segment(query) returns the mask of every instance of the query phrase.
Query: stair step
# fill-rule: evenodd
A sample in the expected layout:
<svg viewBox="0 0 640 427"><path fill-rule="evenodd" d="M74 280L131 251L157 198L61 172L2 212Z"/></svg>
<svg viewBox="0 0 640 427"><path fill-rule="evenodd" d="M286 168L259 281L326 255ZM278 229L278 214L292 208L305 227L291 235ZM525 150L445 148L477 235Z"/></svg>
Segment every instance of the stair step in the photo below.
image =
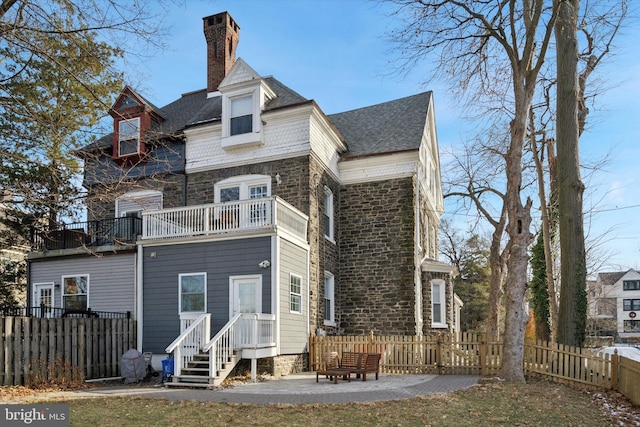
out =
<svg viewBox="0 0 640 427"><path fill-rule="evenodd" d="M212 378L208 376L198 375L190 375L189 374L185 375L175 376L172 378L174 382L188 382L201 383L205 382L207 383L213 380Z"/></svg>
<svg viewBox="0 0 640 427"><path fill-rule="evenodd" d="M164 384L168 387L182 387L201 388L213 388L215 384L207 383L202 383L182 382L169 382Z"/></svg>

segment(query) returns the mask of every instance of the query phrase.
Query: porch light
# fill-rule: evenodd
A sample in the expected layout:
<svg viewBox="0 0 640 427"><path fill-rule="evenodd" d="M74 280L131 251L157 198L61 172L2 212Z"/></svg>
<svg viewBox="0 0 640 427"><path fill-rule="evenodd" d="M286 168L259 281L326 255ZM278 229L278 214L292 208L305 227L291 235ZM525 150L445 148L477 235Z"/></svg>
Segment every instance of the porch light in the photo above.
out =
<svg viewBox="0 0 640 427"><path fill-rule="evenodd" d="M259 267L263 269L266 269L270 267L270 265L271 265L269 260L263 260L263 261L259 263Z"/></svg>

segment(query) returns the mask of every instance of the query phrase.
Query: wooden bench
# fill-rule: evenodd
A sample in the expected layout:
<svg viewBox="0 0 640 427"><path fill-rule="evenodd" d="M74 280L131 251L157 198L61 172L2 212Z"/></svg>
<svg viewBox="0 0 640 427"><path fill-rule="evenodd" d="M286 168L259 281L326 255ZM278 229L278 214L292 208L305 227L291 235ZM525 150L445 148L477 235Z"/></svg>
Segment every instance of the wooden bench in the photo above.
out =
<svg viewBox="0 0 640 427"><path fill-rule="evenodd" d="M319 382L319 375L325 375L326 378L333 380L334 384L337 384L339 377L342 377L350 382L350 371L343 370L340 366L339 360L337 352L330 352L324 354L324 369L316 371L316 382Z"/></svg>
<svg viewBox="0 0 640 427"><path fill-rule="evenodd" d="M357 379L362 374L362 381L366 381L366 373L375 373L376 380L380 379L379 378L379 363L381 358L381 354L377 353L369 353L365 354L362 354L361 361L358 368L354 369L349 372L355 373Z"/></svg>
<svg viewBox="0 0 640 427"><path fill-rule="evenodd" d="M362 381L366 381L366 377L367 373L374 373L377 381L379 378L379 364L382 354L376 353L343 352L338 366L334 365L338 355L330 354L332 355L325 354L325 369L316 372L316 382L318 382L319 375L324 375L332 380L337 384L338 377L342 377L350 382L350 375L355 373L358 379L362 374Z"/></svg>

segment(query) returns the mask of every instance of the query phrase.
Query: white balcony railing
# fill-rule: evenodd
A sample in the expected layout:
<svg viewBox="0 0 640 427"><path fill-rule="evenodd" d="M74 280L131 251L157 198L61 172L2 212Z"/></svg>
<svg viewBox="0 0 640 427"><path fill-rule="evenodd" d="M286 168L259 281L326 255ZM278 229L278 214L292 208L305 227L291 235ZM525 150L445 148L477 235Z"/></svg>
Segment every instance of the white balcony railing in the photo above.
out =
<svg viewBox="0 0 640 427"><path fill-rule="evenodd" d="M173 208L156 211L143 212L143 240L175 238L209 235L265 229L274 229L280 227L306 241L308 217L283 200L277 197L264 198L222 203Z"/></svg>

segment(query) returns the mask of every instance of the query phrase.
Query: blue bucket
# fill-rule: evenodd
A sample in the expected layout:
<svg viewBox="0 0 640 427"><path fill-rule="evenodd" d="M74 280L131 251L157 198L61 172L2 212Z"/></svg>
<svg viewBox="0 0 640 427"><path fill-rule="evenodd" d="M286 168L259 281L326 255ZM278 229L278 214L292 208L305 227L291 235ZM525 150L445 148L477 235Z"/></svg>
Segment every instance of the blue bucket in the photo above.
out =
<svg viewBox="0 0 640 427"><path fill-rule="evenodd" d="M162 360L162 367L163 377L165 378L169 378L170 376L174 374L174 360L170 358Z"/></svg>

